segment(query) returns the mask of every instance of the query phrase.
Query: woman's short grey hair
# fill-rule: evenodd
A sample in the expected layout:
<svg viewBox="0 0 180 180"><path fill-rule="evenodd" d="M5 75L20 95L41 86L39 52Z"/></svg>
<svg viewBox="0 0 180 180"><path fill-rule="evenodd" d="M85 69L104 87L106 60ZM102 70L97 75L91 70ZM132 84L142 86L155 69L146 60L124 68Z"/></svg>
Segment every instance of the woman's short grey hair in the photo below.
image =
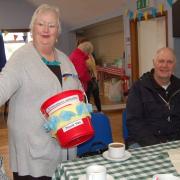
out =
<svg viewBox="0 0 180 180"><path fill-rule="evenodd" d="M39 6L35 11L31 19L30 25L29 26L32 34L32 31L34 27L34 25L38 15L43 12L50 11L55 13L57 18L58 28L59 35L61 32L61 27L60 18L60 14L59 9L53 6L47 4L43 4Z"/></svg>
<svg viewBox="0 0 180 180"><path fill-rule="evenodd" d="M88 54L91 54L92 53L94 49L92 43L88 41L87 41L80 43L78 46L78 48L82 50L84 52Z"/></svg>

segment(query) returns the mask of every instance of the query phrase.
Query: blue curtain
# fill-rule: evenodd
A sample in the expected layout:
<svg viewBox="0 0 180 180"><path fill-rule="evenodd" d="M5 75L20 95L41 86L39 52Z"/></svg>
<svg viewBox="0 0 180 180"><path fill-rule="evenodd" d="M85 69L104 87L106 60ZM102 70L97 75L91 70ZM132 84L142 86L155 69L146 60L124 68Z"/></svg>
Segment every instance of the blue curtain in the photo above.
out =
<svg viewBox="0 0 180 180"><path fill-rule="evenodd" d="M6 58L4 44L3 37L1 33L0 36L0 72L5 65L6 63Z"/></svg>

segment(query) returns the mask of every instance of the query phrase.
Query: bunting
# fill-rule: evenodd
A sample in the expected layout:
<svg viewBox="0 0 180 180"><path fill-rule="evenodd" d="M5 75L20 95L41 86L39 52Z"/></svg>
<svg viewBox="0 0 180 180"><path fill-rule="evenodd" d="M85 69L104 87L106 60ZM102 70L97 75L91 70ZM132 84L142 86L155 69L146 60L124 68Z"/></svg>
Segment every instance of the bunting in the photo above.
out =
<svg viewBox="0 0 180 180"><path fill-rule="evenodd" d="M156 8L152 8L151 12L153 17L155 18L157 14L157 12Z"/></svg>
<svg viewBox="0 0 180 180"><path fill-rule="evenodd" d="M171 8L173 4L173 0L167 0L168 3Z"/></svg>
<svg viewBox="0 0 180 180"><path fill-rule="evenodd" d="M25 43L27 39L27 35L24 35L23 38L23 39Z"/></svg>
<svg viewBox="0 0 180 180"><path fill-rule="evenodd" d="M144 12L144 16L145 20L148 20L148 12Z"/></svg>
<svg viewBox="0 0 180 180"><path fill-rule="evenodd" d="M133 18L133 14L135 14L131 11L129 11L129 19L132 20Z"/></svg>
<svg viewBox="0 0 180 180"><path fill-rule="evenodd" d="M137 9L134 14L134 20L136 20L138 13Z"/></svg>
<svg viewBox="0 0 180 180"><path fill-rule="evenodd" d="M14 35L12 40L17 41L17 38L19 40L21 39L22 40L25 42L27 41L27 35L23 35L23 36L15 34L16 35ZM4 37L8 35L10 33L7 31L3 31ZM2 35L2 33L0 30L0 35ZM20 38L20 39L19 39L19 38Z"/></svg>
<svg viewBox="0 0 180 180"><path fill-rule="evenodd" d="M151 7L146 10L147 9L143 9L143 13L142 10L139 9L137 12L137 10L133 12L134 11L129 10L125 10L125 14L127 17L128 15L130 20L135 19L133 20L137 19L139 21L143 19L143 17L146 21L148 18L149 13L151 15L152 15L153 18L157 17L157 15L159 12L162 16L164 12L164 3L160 3L158 6L158 8L155 7ZM173 2L174 3L178 0L164 0L167 2L167 6L168 4L171 8L173 6Z"/></svg>
<svg viewBox="0 0 180 180"><path fill-rule="evenodd" d="M162 16L164 9L164 5L162 4L159 5L159 10Z"/></svg>
<svg viewBox="0 0 180 180"><path fill-rule="evenodd" d="M4 32L5 37L8 33L8 31L4 31Z"/></svg>
<svg viewBox="0 0 180 180"><path fill-rule="evenodd" d="M16 38L17 40L18 35L14 35L14 41L16 41Z"/></svg>
<svg viewBox="0 0 180 180"><path fill-rule="evenodd" d="M128 16L129 10L127 9L125 9L124 14L126 16Z"/></svg>
<svg viewBox="0 0 180 180"><path fill-rule="evenodd" d="M141 20L143 16L143 14L141 10L139 10L138 13L138 21L142 21Z"/></svg>

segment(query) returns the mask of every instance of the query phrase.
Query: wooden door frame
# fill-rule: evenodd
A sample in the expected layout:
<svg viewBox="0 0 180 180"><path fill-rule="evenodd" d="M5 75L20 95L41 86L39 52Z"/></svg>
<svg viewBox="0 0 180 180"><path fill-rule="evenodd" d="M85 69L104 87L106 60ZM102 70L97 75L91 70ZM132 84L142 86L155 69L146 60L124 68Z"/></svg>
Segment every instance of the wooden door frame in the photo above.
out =
<svg viewBox="0 0 180 180"><path fill-rule="evenodd" d="M130 20L130 33L131 49L131 74L132 82L136 81L139 77L139 63L138 58L139 60L138 47L138 32L137 23L139 22L137 18L136 19ZM158 13L155 18L164 17L165 17L166 34L166 46L168 46L168 32L167 15L167 11L163 11L163 13ZM148 19L152 19L154 18L151 14L150 16L149 14ZM143 21L145 20L144 17L140 20Z"/></svg>

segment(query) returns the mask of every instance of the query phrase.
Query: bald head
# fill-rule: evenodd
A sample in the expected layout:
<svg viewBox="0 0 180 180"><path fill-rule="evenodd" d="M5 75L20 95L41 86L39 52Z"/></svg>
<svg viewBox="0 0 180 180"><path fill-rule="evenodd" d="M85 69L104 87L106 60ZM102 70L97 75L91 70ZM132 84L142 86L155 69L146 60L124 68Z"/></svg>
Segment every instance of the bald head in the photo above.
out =
<svg viewBox="0 0 180 180"><path fill-rule="evenodd" d="M154 68L154 77L158 84L163 85L165 85L169 83L170 82L170 78L173 73L175 66L176 62L176 58L174 52L171 48L162 48L158 50L153 60Z"/></svg>
<svg viewBox="0 0 180 180"><path fill-rule="evenodd" d="M158 60L160 58L158 57L165 53L168 53L170 56L171 54L172 60L176 62L176 57L174 52L173 49L167 47L163 47L163 48L158 49L153 60L154 61Z"/></svg>

